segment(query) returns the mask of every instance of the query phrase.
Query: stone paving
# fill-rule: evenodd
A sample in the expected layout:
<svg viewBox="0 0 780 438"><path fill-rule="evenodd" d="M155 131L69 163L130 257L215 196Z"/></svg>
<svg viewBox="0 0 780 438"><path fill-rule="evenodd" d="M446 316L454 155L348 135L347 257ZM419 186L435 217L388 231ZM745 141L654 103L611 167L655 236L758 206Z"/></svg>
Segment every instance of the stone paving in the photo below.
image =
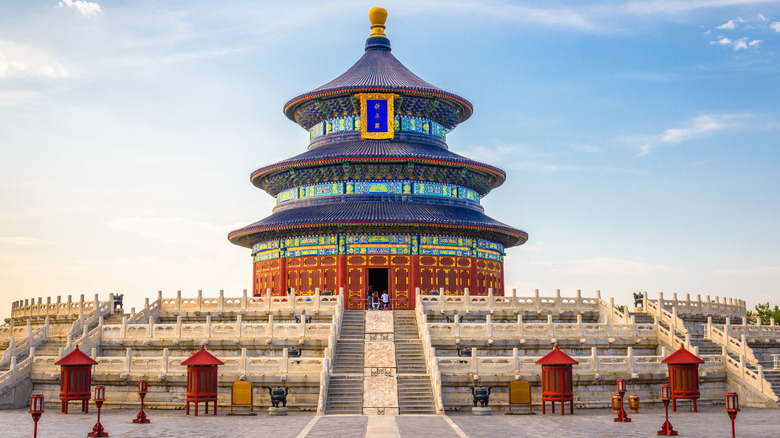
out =
<svg viewBox="0 0 780 438"><path fill-rule="evenodd" d="M101 421L112 438L174 437L178 438L205 437L235 438L271 436L275 438L334 437L343 438L362 437L377 438L394 437L413 438L436 437L471 438L529 437L604 438L633 437L655 437L664 420L663 407L643 407L638 414L631 414L632 423L613 423L614 416L609 409L576 410L574 415L507 416L499 413L483 417L473 416L467 411L451 413L447 416L414 415L390 417L348 415L316 417L310 413L293 412L285 417L270 417L263 411L256 417L229 416L186 416L182 410L147 411L152 424L139 425L131 423L137 412L129 410L104 410L101 414ZM698 413L684 412L670 413L670 420L680 437L714 438L730 436L730 421L720 406L703 406ZM61 414L57 408L49 407L39 423L39 438L85 437L96 421L96 412ZM780 438L780 410L747 408L738 414L736 422L736 435L741 438ZM26 409L0 411L0 435L4 437L32 437L33 422Z"/></svg>

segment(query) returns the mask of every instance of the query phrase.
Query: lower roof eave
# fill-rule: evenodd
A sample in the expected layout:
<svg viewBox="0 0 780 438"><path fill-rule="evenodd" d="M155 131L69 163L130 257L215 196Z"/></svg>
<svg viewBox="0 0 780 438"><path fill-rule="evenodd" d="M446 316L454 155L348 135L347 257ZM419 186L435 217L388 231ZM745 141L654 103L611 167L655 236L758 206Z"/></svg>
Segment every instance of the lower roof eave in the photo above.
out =
<svg viewBox="0 0 780 438"><path fill-rule="evenodd" d="M367 233L375 232L380 229L395 228L398 234L405 234L422 229L430 230L428 234L465 235L497 241L507 248L522 245L528 240L528 234L522 230L511 231L492 227L405 222L394 223L386 222L379 223L373 222L332 222L320 224L295 225L264 227L255 227L251 225L231 232L228 237L231 243L248 248L259 242L297 235L332 234L334 229L342 233Z"/></svg>

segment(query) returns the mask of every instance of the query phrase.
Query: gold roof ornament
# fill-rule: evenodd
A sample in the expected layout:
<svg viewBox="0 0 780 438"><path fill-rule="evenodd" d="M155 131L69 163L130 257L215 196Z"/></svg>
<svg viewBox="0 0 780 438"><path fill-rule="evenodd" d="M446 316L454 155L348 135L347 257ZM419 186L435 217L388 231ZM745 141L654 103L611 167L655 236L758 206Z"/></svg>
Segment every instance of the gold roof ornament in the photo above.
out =
<svg viewBox="0 0 780 438"><path fill-rule="evenodd" d="M383 8L379 7L375 7L370 9L369 14L369 18L371 22L371 26L372 32L370 37L381 36L385 36L384 29L386 28L385 24L387 17L387 10Z"/></svg>

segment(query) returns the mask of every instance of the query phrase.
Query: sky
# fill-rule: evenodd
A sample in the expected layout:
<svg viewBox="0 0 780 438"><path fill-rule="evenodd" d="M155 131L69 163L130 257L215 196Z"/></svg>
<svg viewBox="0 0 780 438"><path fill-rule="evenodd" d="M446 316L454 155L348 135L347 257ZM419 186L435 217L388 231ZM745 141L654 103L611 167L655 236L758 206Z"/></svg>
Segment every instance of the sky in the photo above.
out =
<svg viewBox="0 0 780 438"><path fill-rule="evenodd" d="M197 294L237 296L251 287L251 251L228 243L227 232L270 215L275 200L249 183L251 171L305 151L309 134L282 114L282 105L292 97L332 80L359 59L370 31L367 13L373 5L388 8L387 33L395 56L422 79L471 100L475 114L447 135L448 148L456 153L497 165L508 173L506 183L481 200L487 215L530 233L528 243L505 252L506 288L521 294L595 294L627 304L635 291L724 296L746 300L750 308L760 302L780 303L780 1L741 0L469 1L238 1L0 0L0 317L9 317L11 301L42 296L124 293L126 306L141 306L145 297Z"/></svg>

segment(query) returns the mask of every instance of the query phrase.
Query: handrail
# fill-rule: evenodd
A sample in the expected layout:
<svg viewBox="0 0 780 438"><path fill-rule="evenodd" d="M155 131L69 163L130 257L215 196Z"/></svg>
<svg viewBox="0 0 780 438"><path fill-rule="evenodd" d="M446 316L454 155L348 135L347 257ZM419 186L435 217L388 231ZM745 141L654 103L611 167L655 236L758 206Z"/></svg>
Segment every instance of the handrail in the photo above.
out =
<svg viewBox="0 0 780 438"><path fill-rule="evenodd" d="M57 296L55 302L51 301L53 297L47 297L45 303L43 297L37 298L37 304L35 298L16 301L12 303L11 318L17 319L22 318L42 318L47 316L54 317L66 317L87 314L93 311L98 300L98 295L95 296L95 301L91 301L85 300L85 295L81 294L78 301L74 301L72 295L68 295L65 301L62 296ZM113 294L109 294L109 302L111 302Z"/></svg>
<svg viewBox="0 0 780 438"><path fill-rule="evenodd" d="M744 300L723 297L722 302L717 295L713 300L708 294L703 300L701 295L697 295L695 300L691 300L691 294L685 294L685 300L678 299L677 293L673 293L671 299L665 298L663 293L659 292L657 300L652 300L645 298L645 302L652 302L657 306L664 308L677 308L679 314L707 316L727 316L744 317L747 311L746 304Z"/></svg>
<svg viewBox="0 0 780 438"><path fill-rule="evenodd" d="M341 302L343 308L343 289L339 295L324 294L318 289L310 295L284 295L280 296L272 295L271 290L267 289L265 294L256 296L249 296L245 289L241 297L225 297L222 289L218 297L214 298L203 297L202 290L198 291L197 297L193 298L182 297L181 291L177 291L176 298L168 298L158 297L161 303L159 309L162 311L171 313L233 311L255 311L269 313L273 311L303 310L317 312L321 310L332 310L337 303Z"/></svg>
<svg viewBox="0 0 780 438"><path fill-rule="evenodd" d="M719 326L712 324L712 318L708 316L708 321L705 327L705 334L706 338L714 342L722 347L727 351L738 356L744 356L750 366L760 365L754 353L753 349L749 347L746 336L743 332L739 339L731 335L731 324L726 324Z"/></svg>
<svg viewBox="0 0 780 438"><path fill-rule="evenodd" d="M444 406L442 396L442 390L441 373L438 366L438 362L436 359L435 350L432 346L431 339L430 328L427 322L427 317L421 304L419 287L416 290L416 298L415 315L421 342L426 362L426 370L431 380L435 409L437 414L444 414Z"/></svg>
<svg viewBox="0 0 780 438"><path fill-rule="evenodd" d="M9 339L9 345L0 358L0 366L4 366L11 363L11 359L21 355L25 355L29 353L30 349L38 346L45 341L49 337L50 327L49 317L46 317L44 325L33 332L30 319L28 319L27 330L28 335L23 339L17 342L12 334Z"/></svg>
<svg viewBox="0 0 780 438"><path fill-rule="evenodd" d="M491 287L486 295L446 295L443 290L436 294L419 294L416 303L428 310L465 310L466 312L482 310L491 311L530 311L543 310L560 312L565 311L599 311L600 291L595 298L583 297L578 289L576 297L562 297L558 289L554 297L539 296L539 289L535 290L534 297L519 297L514 289L512 296L503 296L495 295Z"/></svg>
<svg viewBox="0 0 780 438"><path fill-rule="evenodd" d="M578 321L574 323L540 322L523 322L520 314L517 322L508 323L487 321L483 323L462 323L459 315L455 315L454 322L442 323L436 322L428 323L430 335L436 339L454 340L461 339L490 341L491 340L509 340L521 338L580 339L585 338L606 339L647 339L656 337L656 325L651 323L615 324L609 321L602 323L581 323L581 315L578 315Z"/></svg>
<svg viewBox="0 0 780 438"><path fill-rule="evenodd" d="M523 376L538 375L540 366L535 362L543 356L524 356L518 354L518 349L514 348L512 356L479 356L473 348L471 356L458 357L450 356L440 356L435 359L443 373L454 375L479 374ZM599 355L596 348L592 347L590 355L571 356L580 363L573 366L573 373L578 374L592 374L609 372L634 374L651 372L662 373L666 371L666 365L662 363L665 355L634 355L632 349L628 347L626 355ZM724 371L726 365L722 355L702 355L703 363L699 368L706 371Z"/></svg>
<svg viewBox="0 0 780 438"><path fill-rule="evenodd" d="M247 356L246 349L242 349L242 356L235 356L219 357L225 364L219 368L220 374L249 374L254 375L276 373L295 375L313 375L312 370L321 370L326 359L322 357L288 357L286 349L282 350L282 356ZM129 374L133 373L142 375L152 373L158 373L166 375L184 375L187 367L180 364L188 357L184 356L170 356L166 347L162 356L136 356L131 348L127 348L124 356L99 356L93 357L98 363L92 375ZM55 367L54 362L59 358L55 356L35 356L34 363L37 373L49 373L48 367Z"/></svg>

